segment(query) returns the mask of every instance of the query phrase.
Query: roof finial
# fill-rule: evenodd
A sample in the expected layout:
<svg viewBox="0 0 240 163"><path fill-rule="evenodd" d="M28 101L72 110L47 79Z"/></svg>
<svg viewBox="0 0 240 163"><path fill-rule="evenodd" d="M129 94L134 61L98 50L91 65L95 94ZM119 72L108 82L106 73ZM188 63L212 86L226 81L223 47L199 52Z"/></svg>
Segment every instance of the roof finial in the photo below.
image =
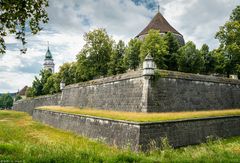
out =
<svg viewBox="0 0 240 163"><path fill-rule="evenodd" d="M158 3L158 14L160 11L160 5Z"/></svg>

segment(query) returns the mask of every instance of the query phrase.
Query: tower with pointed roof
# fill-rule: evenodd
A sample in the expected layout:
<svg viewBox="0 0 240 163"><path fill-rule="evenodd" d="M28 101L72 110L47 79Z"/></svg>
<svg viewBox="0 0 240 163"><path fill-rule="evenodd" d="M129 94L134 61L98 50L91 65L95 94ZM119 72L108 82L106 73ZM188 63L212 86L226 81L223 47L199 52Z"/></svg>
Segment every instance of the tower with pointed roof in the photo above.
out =
<svg viewBox="0 0 240 163"><path fill-rule="evenodd" d="M185 43L182 33L181 35L176 29L172 27L159 11L159 9L157 13L150 22L136 37L142 40L143 40L146 35L148 34L149 30L153 29L155 30L159 30L160 34L163 35L167 33L167 32L171 32L178 40L180 44L180 45L184 45Z"/></svg>
<svg viewBox="0 0 240 163"><path fill-rule="evenodd" d="M49 48L49 45L47 51L47 53L46 51L43 67L44 65L44 70L50 70L53 74L54 72L54 68L55 66L53 58Z"/></svg>

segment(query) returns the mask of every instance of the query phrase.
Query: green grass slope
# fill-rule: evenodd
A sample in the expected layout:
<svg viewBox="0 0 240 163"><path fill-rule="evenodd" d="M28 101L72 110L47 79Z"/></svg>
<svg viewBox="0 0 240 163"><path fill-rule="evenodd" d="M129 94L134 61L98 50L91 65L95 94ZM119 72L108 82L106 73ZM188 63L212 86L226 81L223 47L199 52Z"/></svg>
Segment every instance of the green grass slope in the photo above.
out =
<svg viewBox="0 0 240 163"><path fill-rule="evenodd" d="M211 117L230 116L240 116L240 109L217 110L201 111L175 112L155 113L131 112L118 111L106 110L95 109L83 108L71 107L51 106L44 106L37 108L37 109L54 111L67 113L85 115L95 116L104 118L108 118L116 120L123 120L137 122L154 122L161 121L180 120L184 119L203 118Z"/></svg>
<svg viewBox="0 0 240 163"><path fill-rule="evenodd" d="M39 123L32 120L30 116L25 113L10 111L0 111L0 162L12 161L27 162L105 162L109 163L114 162L186 162L240 162L240 137L214 141L209 141L208 143L199 145L176 149L171 149L165 142L162 150L154 148L150 151L145 153L140 152L138 153L125 149L126 150L121 150L114 147L110 147L100 142L91 140L74 134L69 132L62 131Z"/></svg>

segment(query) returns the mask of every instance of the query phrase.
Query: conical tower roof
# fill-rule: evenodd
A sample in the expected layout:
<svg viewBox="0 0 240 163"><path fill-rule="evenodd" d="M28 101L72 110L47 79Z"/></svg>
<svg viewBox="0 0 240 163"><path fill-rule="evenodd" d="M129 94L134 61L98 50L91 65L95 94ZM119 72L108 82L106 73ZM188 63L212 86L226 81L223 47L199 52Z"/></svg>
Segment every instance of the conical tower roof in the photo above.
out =
<svg viewBox="0 0 240 163"><path fill-rule="evenodd" d="M45 59L52 59L52 55L50 51L49 46L48 49L45 55Z"/></svg>
<svg viewBox="0 0 240 163"><path fill-rule="evenodd" d="M136 37L137 37L148 34L149 30L153 29L156 30L160 30L161 33L171 32L182 36L177 30L173 28L163 16L159 11L153 18L150 22L145 28L144 30L139 33Z"/></svg>

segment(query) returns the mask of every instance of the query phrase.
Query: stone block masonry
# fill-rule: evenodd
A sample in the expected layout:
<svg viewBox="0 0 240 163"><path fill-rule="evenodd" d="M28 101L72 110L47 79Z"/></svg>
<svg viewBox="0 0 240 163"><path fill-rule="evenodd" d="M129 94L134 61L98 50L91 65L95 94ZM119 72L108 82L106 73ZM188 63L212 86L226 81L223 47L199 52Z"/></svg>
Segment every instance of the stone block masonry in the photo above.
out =
<svg viewBox="0 0 240 163"><path fill-rule="evenodd" d="M32 111L36 106L53 105L70 106L94 108L100 109L121 111L142 112L170 112L181 111L212 110L221 109L240 108L240 80L236 80L225 78L221 78L209 76L176 72L171 71L159 70L160 76L144 76L141 70L132 72L105 78L90 81L67 86L63 89L61 95L46 96L34 99L24 100L14 103L14 109L25 111L32 113Z"/></svg>
<svg viewBox="0 0 240 163"><path fill-rule="evenodd" d="M240 108L240 81L226 78L219 78L211 76L200 75L184 73L168 71L161 70L159 73L163 75L158 79L154 79L149 81L151 82L149 89L148 95L148 112L168 112L189 111L212 110L224 109L235 108Z"/></svg>
<svg viewBox="0 0 240 163"><path fill-rule="evenodd" d="M126 111L141 112L142 106L143 86L144 82L142 78L142 74L141 71L137 71L128 73L111 77L100 79L68 86L64 88L62 93L63 97L61 103L62 106L72 106L83 107L96 108L110 110Z"/></svg>
<svg viewBox="0 0 240 163"><path fill-rule="evenodd" d="M159 147L161 143L161 138L167 138L170 144L174 147L178 147L201 143L207 140L207 137L211 136L216 137L221 137L225 138L240 135L240 116L233 116L213 118L207 118L171 121L162 122L146 123L140 123L124 121L120 121L90 116L77 115L58 112L44 110L34 109L33 112L33 119L52 126L58 128L74 132L83 136L86 136L90 138L101 140L111 145L115 145L124 148L129 147L133 150L145 150L149 149L149 145L153 142L155 142L156 147Z"/></svg>
<svg viewBox="0 0 240 163"><path fill-rule="evenodd" d="M164 112L185 111L214 110L219 109L240 108L240 81L226 78L219 78L211 76L200 75L169 71L161 70L160 71L161 76L159 78L152 76L143 76L142 71L138 71L116 76L68 86L63 91L63 98L61 102L61 106L72 106L96 108L103 109L123 111L146 112Z"/></svg>
<svg viewBox="0 0 240 163"><path fill-rule="evenodd" d="M29 113L31 116L33 112L34 107L35 108L41 106L46 106L59 105L60 100L61 98L61 94L53 94L55 95L51 95L41 96L36 98L32 98L16 101L13 106L13 110L19 111L23 111Z"/></svg>
<svg viewBox="0 0 240 163"><path fill-rule="evenodd" d="M134 150L138 150L139 136L139 125L136 123L126 122L122 121L118 121L90 116L77 115L58 112L48 111L46 110L34 109L33 114L33 119L52 126L58 128L66 130L71 131L80 135L106 142L109 144L114 145L121 147L126 147L130 146Z"/></svg>
<svg viewBox="0 0 240 163"><path fill-rule="evenodd" d="M208 137L219 138L225 138L235 136L240 136L240 116L227 116L229 117L201 118L197 119L179 120L176 121L162 122L144 123L140 124L140 133L139 144L145 149L149 148L149 144L153 139L156 144L156 146L160 146L161 142L161 138L167 138L171 146L176 147L180 147L190 145L198 144L202 143L206 141Z"/></svg>

